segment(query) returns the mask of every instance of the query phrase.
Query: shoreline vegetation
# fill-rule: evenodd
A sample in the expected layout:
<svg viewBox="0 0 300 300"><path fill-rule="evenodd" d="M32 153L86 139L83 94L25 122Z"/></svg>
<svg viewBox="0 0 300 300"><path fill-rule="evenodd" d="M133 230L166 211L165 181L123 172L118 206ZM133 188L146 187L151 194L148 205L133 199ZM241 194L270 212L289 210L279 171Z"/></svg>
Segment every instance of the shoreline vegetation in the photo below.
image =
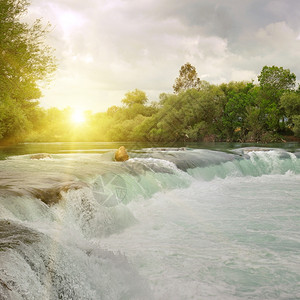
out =
<svg viewBox="0 0 300 300"><path fill-rule="evenodd" d="M225 83L217 85L199 79L195 67L189 63L183 64L173 86L173 94L162 93L157 101L149 102L145 92L138 89L127 92L122 100L122 105L109 107L106 112L94 113L90 111L84 112L84 122L78 123L72 122L73 108L60 109L56 108L45 109L39 106L38 100L41 96L39 84L48 80L55 70L56 66L53 51L44 41L50 27L42 28L41 21L37 20L30 26L22 21L22 16L26 13L29 2L25 0L5 0L0 3L0 58L1 62L0 83L0 145L24 142L113 142L117 141L158 143L175 142L253 142L267 143L291 141L300 142L300 85L296 86L296 75L288 69L275 66L264 66L258 76L258 83L242 81Z"/></svg>

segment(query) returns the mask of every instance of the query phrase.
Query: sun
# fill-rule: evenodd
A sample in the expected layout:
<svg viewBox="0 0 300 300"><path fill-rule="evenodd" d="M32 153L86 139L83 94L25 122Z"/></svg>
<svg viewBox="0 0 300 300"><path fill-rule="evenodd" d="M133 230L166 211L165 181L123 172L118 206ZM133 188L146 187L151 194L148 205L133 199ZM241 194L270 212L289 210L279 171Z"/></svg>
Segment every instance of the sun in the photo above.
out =
<svg viewBox="0 0 300 300"><path fill-rule="evenodd" d="M85 122L86 121L85 116L83 111L79 110L75 110L72 114L71 117L71 121L76 124L81 124Z"/></svg>

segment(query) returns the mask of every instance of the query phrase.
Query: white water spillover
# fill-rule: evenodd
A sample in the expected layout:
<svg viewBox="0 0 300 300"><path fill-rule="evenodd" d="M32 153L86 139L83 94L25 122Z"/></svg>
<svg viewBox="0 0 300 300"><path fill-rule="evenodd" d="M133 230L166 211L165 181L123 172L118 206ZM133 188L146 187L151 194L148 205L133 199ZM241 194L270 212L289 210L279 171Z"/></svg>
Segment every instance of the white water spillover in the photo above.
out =
<svg viewBox="0 0 300 300"><path fill-rule="evenodd" d="M123 163L113 162L110 154L52 154L51 158L32 160L29 155L12 156L0 162L0 299L160 299L300 299L300 188L300 152L289 152L279 149L240 148L229 153L197 149L154 149L130 151L131 159Z"/></svg>

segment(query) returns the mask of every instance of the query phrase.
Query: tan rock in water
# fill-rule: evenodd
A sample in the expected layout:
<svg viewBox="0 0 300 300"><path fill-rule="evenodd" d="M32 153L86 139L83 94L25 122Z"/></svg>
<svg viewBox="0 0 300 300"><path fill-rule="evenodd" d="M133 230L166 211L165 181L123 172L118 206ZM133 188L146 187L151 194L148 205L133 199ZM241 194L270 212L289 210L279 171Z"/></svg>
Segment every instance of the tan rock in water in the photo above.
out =
<svg viewBox="0 0 300 300"><path fill-rule="evenodd" d="M115 153L115 160L118 161L125 161L129 159L129 156L127 152L125 147L123 146L121 146Z"/></svg>
<svg viewBox="0 0 300 300"><path fill-rule="evenodd" d="M29 158L34 159L47 159L52 158L50 154L46 153L37 153L39 154L35 154L31 155L31 157Z"/></svg>

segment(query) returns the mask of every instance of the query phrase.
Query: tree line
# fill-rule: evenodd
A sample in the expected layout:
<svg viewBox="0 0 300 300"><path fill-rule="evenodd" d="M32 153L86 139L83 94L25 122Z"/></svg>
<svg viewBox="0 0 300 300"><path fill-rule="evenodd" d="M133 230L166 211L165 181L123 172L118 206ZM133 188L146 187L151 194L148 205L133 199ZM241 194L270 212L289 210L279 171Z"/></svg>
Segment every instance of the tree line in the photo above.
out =
<svg viewBox="0 0 300 300"><path fill-rule="evenodd" d="M170 94L164 93L159 96L159 100L149 103L146 93L138 89L127 92L122 100L122 106L113 106L103 113L96 113L86 112L86 123L79 126L70 123L67 116L71 115L71 109L59 110L55 108L42 111L40 122L40 129L31 133L30 141L65 141L69 140L84 141L135 141L157 143L191 141L191 142L210 141L253 142L274 142L281 141L287 136L300 137L300 89L296 87L296 76L287 69L275 66L264 66L258 78L258 84L243 81L225 83L215 85L199 79L195 67L186 62L182 67L173 87L174 92Z"/></svg>
<svg viewBox="0 0 300 300"><path fill-rule="evenodd" d="M125 94L121 106L113 106L103 113L86 112L86 122L78 126L69 121L72 113L71 107L61 110L56 108L44 109L39 106L38 100L41 96L39 84L48 80L56 67L52 49L46 45L45 39L50 27L43 27L40 19L36 20L32 25L22 22L22 17L26 12L29 4L28 0L1 0L0 5L0 142L29 141L33 142L50 141L135 141L157 143L189 141L195 142L202 141L273 142L283 140L284 136L300 137L300 88L296 86L296 76L290 70L275 66L264 66L258 76L258 84L244 81L224 83L217 85L204 81L199 78L195 67L188 63L182 66L173 86L173 93L162 93L156 101L150 103L144 91L136 89Z"/></svg>

